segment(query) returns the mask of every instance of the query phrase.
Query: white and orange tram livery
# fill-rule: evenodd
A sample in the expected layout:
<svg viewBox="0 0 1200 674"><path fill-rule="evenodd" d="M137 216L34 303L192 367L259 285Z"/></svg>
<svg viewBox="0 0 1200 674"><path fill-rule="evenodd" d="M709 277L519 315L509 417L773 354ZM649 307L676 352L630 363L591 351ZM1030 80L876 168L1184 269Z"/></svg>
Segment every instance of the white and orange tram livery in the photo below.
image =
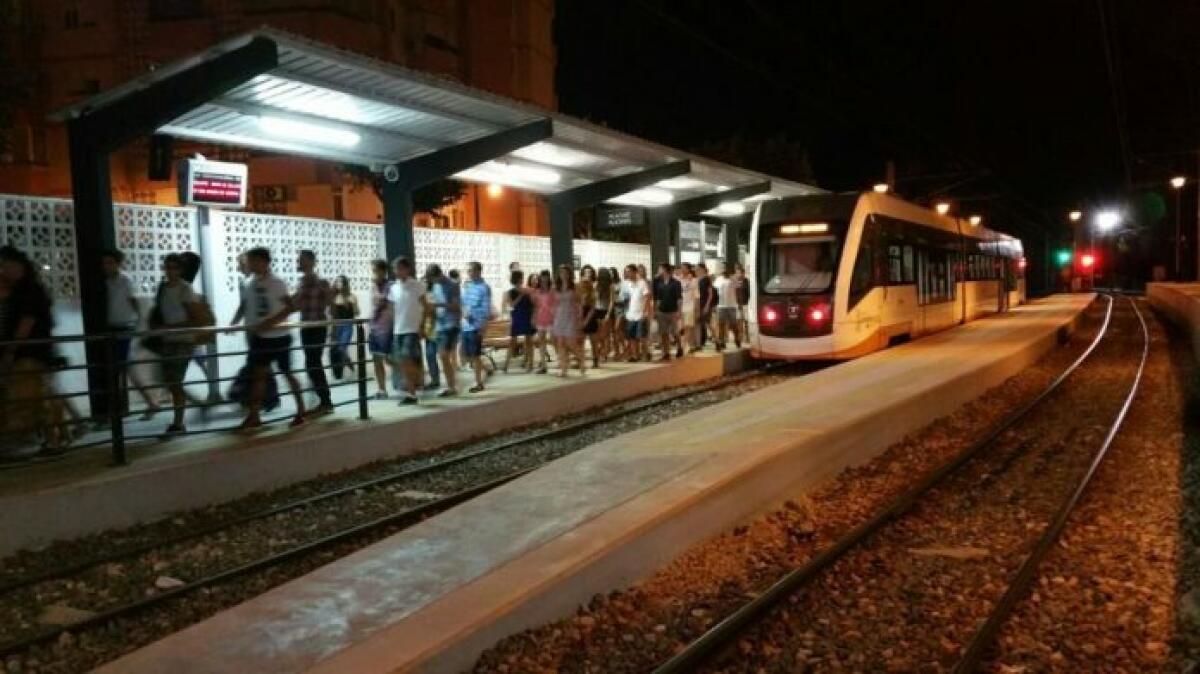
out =
<svg viewBox="0 0 1200 674"><path fill-rule="evenodd" d="M762 202L755 211L746 266L753 286L748 314L751 352L756 358L786 360L851 358L1004 310L1025 300L1024 257L1020 240L950 216L944 216L888 194L870 193L796 197Z"/></svg>

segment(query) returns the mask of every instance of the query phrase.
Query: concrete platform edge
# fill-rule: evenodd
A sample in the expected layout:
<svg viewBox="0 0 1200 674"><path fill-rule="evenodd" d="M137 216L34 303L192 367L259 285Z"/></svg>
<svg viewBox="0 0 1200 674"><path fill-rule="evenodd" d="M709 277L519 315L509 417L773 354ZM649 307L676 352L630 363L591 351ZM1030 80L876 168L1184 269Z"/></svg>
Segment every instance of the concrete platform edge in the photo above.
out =
<svg viewBox="0 0 1200 674"><path fill-rule="evenodd" d="M604 379L578 381L567 389L553 388L481 403L491 408L485 413L457 414L454 424L436 423L440 414L384 423L365 422L321 433L296 434L247 446L201 453L177 462L148 469L116 468L87 481L30 492L0 496L0 511L7 515L0 524L0 556L62 540L154 521L185 510L209 506L377 461L417 453L495 433L495 419L520 418L535 424L668 387L692 384L742 370L749 361L745 352L732 352L721 358L688 358L664 367L650 367Z"/></svg>

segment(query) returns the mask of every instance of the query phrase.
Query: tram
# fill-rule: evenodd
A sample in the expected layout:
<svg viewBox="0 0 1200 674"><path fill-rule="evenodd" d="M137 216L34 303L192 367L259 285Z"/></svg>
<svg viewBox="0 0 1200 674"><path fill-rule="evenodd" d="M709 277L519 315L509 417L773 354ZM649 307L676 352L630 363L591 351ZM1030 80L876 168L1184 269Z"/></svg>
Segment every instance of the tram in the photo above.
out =
<svg viewBox="0 0 1200 674"><path fill-rule="evenodd" d="M747 264L754 286L748 316L751 352L755 358L779 360L838 360L854 358L888 346L1009 309L1025 300L1024 256L1020 240L905 201L891 194L865 193L806 196L761 202L754 215Z"/></svg>

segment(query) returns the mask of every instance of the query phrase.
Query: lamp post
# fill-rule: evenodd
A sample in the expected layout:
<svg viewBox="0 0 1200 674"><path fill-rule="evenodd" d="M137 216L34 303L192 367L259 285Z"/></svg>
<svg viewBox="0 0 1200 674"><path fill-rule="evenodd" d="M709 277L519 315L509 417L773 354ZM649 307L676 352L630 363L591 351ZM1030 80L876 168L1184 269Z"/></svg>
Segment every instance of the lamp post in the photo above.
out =
<svg viewBox="0 0 1200 674"><path fill-rule="evenodd" d="M1175 245L1174 276L1176 281L1182 281L1182 276L1181 262L1182 256L1181 213L1181 197L1182 189L1186 183L1186 178L1183 176L1176 176L1170 179L1170 184L1175 193Z"/></svg>
<svg viewBox="0 0 1200 674"><path fill-rule="evenodd" d="M1113 210L1097 212L1094 222L1094 226L1096 230L1101 236L1101 241L1103 242L1105 234L1115 231L1122 221L1122 214L1118 211ZM1115 281L1115 261L1107 252L1104 259L1108 259L1106 269L1109 270L1106 274L1110 285ZM1092 275L1094 288L1094 279L1095 273L1093 264L1093 268Z"/></svg>

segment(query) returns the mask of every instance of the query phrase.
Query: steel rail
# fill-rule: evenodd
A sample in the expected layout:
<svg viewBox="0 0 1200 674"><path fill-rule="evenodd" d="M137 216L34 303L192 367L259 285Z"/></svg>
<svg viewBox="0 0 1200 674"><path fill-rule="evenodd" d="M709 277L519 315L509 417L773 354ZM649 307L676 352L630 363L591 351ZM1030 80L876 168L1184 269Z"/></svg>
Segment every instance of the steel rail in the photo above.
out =
<svg viewBox="0 0 1200 674"><path fill-rule="evenodd" d="M966 674L976 671L1004 624L1031 587L1041 563L1059 539L1072 513L1108 452L1130 409L1140 387L1148 357L1151 341L1147 324L1135 301L1127 297L1140 323L1143 336L1143 346L1139 365L1124 401L1098 450L1088 468L1074 489L1060 507L1051 523L1045 530L985 622L972 636L952 671L955 674Z"/></svg>
<svg viewBox="0 0 1200 674"><path fill-rule="evenodd" d="M859 525L800 567L786 574L754 598L723 619L653 670L653 674L690 674L696 671L716 653L731 643L747 628L761 620L770 610L815 579L818 575L890 522L907 512L919 499L988 448L1060 387L1095 351L1108 332L1113 312L1114 302L1112 296L1104 295L1108 302L1102 325L1089 346L1061 373L1035 397L1019 407L953 459L925 476L911 489L893 500L869 519Z"/></svg>
<svg viewBox="0 0 1200 674"><path fill-rule="evenodd" d="M673 396L633 404L604 415L575 421L556 428L525 435L491 446L412 468L407 468L303 498L268 507L204 527L143 543L109 553L91 557L60 567L50 569L0 584L0 595L4 595L30 586L73 575L104 564L113 563L158 549L209 536L231 528L349 494L361 489L369 489L437 472L466 462L512 450L528 444L556 438L638 413L697 394L719 389L765 374L779 366L773 364L762 368L738 374L683 391ZM454 451L453 447L434 451Z"/></svg>

